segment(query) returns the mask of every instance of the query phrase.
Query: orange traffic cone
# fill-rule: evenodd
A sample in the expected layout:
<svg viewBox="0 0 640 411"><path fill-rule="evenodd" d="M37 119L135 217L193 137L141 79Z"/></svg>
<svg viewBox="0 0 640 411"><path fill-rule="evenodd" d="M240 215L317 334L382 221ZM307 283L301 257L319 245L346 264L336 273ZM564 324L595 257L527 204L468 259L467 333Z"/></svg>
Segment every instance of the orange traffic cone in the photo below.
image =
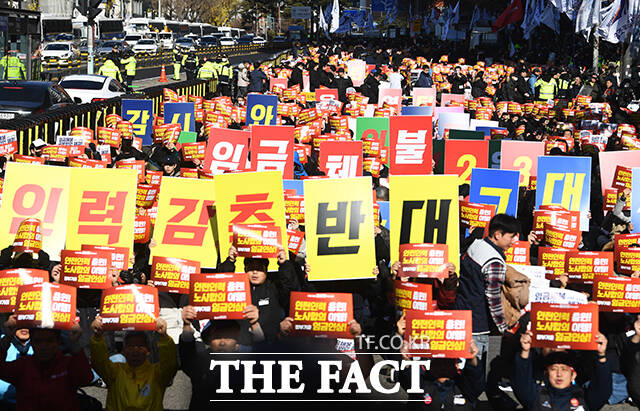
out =
<svg viewBox="0 0 640 411"><path fill-rule="evenodd" d="M161 69L161 73L160 77L158 81L161 83L165 83L168 82L166 75L165 65L163 64Z"/></svg>

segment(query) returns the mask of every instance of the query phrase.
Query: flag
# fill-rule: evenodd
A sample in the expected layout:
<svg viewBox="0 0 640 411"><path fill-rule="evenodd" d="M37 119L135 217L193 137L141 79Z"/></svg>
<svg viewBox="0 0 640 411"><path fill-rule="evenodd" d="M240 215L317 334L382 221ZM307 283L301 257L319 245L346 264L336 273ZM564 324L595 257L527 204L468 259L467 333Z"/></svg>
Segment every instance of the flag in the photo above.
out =
<svg viewBox="0 0 640 411"><path fill-rule="evenodd" d="M322 12L322 7L320 7L320 20L318 23L318 24L322 30L326 33L329 26L325 20L324 18L324 14Z"/></svg>
<svg viewBox="0 0 640 411"><path fill-rule="evenodd" d="M514 23L522 19L524 15L524 11L523 9L521 0L514 0L497 19L493 22L492 27L492 31L497 31L502 28L503 28L512 23Z"/></svg>
<svg viewBox="0 0 640 411"><path fill-rule="evenodd" d="M629 0L616 0L601 11L602 21L597 31L597 35L603 39L611 43L617 43L626 41L633 27L631 26L632 20L629 14Z"/></svg>
<svg viewBox="0 0 640 411"><path fill-rule="evenodd" d="M476 4L471 18L469 26L469 30L471 30L478 21L480 17L480 10L477 4Z"/></svg>
<svg viewBox="0 0 640 411"><path fill-rule="evenodd" d="M331 23L329 31L332 33L338 30L338 29L340 25L340 14L339 1L337 0L333 0L333 4L331 10Z"/></svg>
<svg viewBox="0 0 640 411"><path fill-rule="evenodd" d="M459 22L459 11L460 1L458 1L458 2L453 10L452 14L450 17L450 24L458 24Z"/></svg>
<svg viewBox="0 0 640 411"><path fill-rule="evenodd" d="M540 23L545 25L551 29L558 34L560 33L560 16L557 8L556 8L549 2L540 17Z"/></svg>
<svg viewBox="0 0 640 411"><path fill-rule="evenodd" d="M365 26L365 30L373 30L374 28L372 13L370 12L368 12L367 20Z"/></svg>
<svg viewBox="0 0 640 411"><path fill-rule="evenodd" d="M593 27L600 22L601 0L583 0L577 13L575 23L575 33L586 32L587 37Z"/></svg>

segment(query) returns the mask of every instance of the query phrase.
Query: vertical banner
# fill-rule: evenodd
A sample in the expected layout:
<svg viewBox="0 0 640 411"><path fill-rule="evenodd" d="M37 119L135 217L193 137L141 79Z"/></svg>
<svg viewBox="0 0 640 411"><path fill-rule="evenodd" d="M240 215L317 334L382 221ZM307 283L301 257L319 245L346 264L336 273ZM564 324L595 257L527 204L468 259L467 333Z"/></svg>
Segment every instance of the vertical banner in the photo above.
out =
<svg viewBox="0 0 640 411"><path fill-rule="evenodd" d="M266 171L268 172L234 173L215 176L216 217L221 259L226 258L233 239L233 224L252 224L275 225L280 229L283 244L287 244L284 201L282 181L280 172L274 171ZM236 270L243 270L243 258L239 257L236 261ZM270 266L276 270L276 259L270 259Z"/></svg>
<svg viewBox="0 0 640 411"><path fill-rule="evenodd" d="M381 141L385 146L389 146L389 125L390 121L389 118L383 117L368 118L366 117L358 117L356 120L356 129L355 140L374 139Z"/></svg>
<svg viewBox="0 0 640 411"><path fill-rule="evenodd" d="M313 336L317 338L352 338L353 336L349 333L348 322L353 319L353 298L351 293L321 293L291 292L289 312L294 321L292 334L299 336Z"/></svg>
<svg viewBox="0 0 640 411"><path fill-rule="evenodd" d="M589 220L587 216L590 208L591 170L591 157L543 156L538 159L536 202L536 209L542 205L560 205L570 211L580 211L580 231L588 231Z"/></svg>
<svg viewBox="0 0 640 411"><path fill-rule="evenodd" d="M278 96L274 95L266 95L249 93L247 97L246 122L246 126L255 125L270 125L275 126L277 123L277 112Z"/></svg>
<svg viewBox="0 0 640 411"><path fill-rule="evenodd" d="M153 236L157 245L151 248L150 260L157 256L176 256L200 262L202 267L213 268L217 266L217 255L213 228L214 216L213 207L215 200L214 181L206 179L191 179L164 177L161 183L161 195L158 201L158 211Z"/></svg>
<svg viewBox="0 0 640 411"><path fill-rule="evenodd" d="M537 171L538 157L545 154L545 142L532 142L503 140L502 142L500 168L506 170L515 170L520 171L520 186L527 186L531 176L537 176Z"/></svg>
<svg viewBox="0 0 640 411"><path fill-rule="evenodd" d="M424 175L432 173L432 122L431 117L425 116L392 116L390 119L390 158L389 162L390 174L397 175Z"/></svg>
<svg viewBox="0 0 640 411"><path fill-rule="evenodd" d="M533 334L531 347L581 350L597 350L597 345L595 338L599 330L598 304L593 303L589 304L567 305L544 303L531 303L531 330Z"/></svg>
<svg viewBox="0 0 640 411"><path fill-rule="evenodd" d="M444 174L454 174L459 176L459 184L470 183L472 169L477 168L487 168L488 164L488 141L480 140L445 140L445 151Z"/></svg>
<svg viewBox="0 0 640 411"><path fill-rule="evenodd" d="M21 222L28 218L38 218L41 222L42 244L43 250L53 257L57 257L61 250L65 248L65 241L67 226L68 203L71 168L48 166L25 163L8 162L5 174L2 205L0 209L0 223L3 228L0 232L0 241L6 246L12 244Z"/></svg>
<svg viewBox="0 0 640 411"><path fill-rule="evenodd" d="M250 136L252 132L238 130L226 129L211 127L205 153L203 168L210 171L214 174L221 174L229 170L244 169L247 163Z"/></svg>
<svg viewBox="0 0 640 411"><path fill-rule="evenodd" d="M256 125L251 128L251 160L252 170L257 172L276 170L280 171L283 179L293 179L293 149L295 128L288 126L264 126Z"/></svg>
<svg viewBox="0 0 640 411"><path fill-rule="evenodd" d="M196 314L198 320L209 319L213 320L228 319L232 319L239 320L243 319L243 311L247 305L251 305L250 283L247 275L243 273L239 274L229 273L219 273L217 274L193 274L190 278L189 304L194 307Z"/></svg>
<svg viewBox="0 0 640 411"><path fill-rule="evenodd" d="M349 178L362 176L363 146L362 141L325 141L320 143L319 164L319 169L331 178Z"/></svg>
<svg viewBox="0 0 640 411"><path fill-rule="evenodd" d="M142 138L143 145L150 145L153 143L152 134L153 112L153 100L133 100L123 99L121 109L123 119L129 121L133 126L133 132L136 137Z"/></svg>
<svg viewBox="0 0 640 411"><path fill-rule="evenodd" d="M71 177L66 245L67 249L80 249L83 244L90 245L103 245L133 248L137 187L137 174L135 170L127 169L95 169L73 168L71 172Z"/></svg>
<svg viewBox="0 0 640 411"><path fill-rule="evenodd" d="M371 191L371 180L369 177L304 180L305 204L305 226L307 259L312 271L308 274L308 281L375 278L372 270L376 264L374 240L373 213L373 201Z"/></svg>
<svg viewBox="0 0 640 411"><path fill-rule="evenodd" d="M417 243L448 244L448 261L460 267L459 256L459 202L457 177L449 175L434 175L432 176L391 176L389 180L389 187L393 195L390 199L391 261L399 261L399 247L403 244Z"/></svg>
<svg viewBox="0 0 640 411"><path fill-rule="evenodd" d="M500 214L505 213L515 217L517 216L517 209L518 201L520 173L517 171L507 170L472 168L469 198L469 202L492 205L496 205L496 214Z"/></svg>
<svg viewBox="0 0 640 411"><path fill-rule="evenodd" d="M187 102L185 103L164 103L163 109L164 111L164 124L181 124L181 131L196 132L195 125L194 102Z"/></svg>

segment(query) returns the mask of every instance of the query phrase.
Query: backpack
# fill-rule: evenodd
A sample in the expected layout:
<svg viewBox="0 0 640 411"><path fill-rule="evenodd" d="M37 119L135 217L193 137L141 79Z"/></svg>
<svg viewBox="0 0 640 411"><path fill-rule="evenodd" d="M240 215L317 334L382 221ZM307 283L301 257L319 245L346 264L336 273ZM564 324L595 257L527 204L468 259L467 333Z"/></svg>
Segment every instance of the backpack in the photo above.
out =
<svg viewBox="0 0 640 411"><path fill-rule="evenodd" d="M101 402L97 399L89 395L82 389L78 389L77 396L78 394L78 399L81 411L102 411L103 409Z"/></svg>

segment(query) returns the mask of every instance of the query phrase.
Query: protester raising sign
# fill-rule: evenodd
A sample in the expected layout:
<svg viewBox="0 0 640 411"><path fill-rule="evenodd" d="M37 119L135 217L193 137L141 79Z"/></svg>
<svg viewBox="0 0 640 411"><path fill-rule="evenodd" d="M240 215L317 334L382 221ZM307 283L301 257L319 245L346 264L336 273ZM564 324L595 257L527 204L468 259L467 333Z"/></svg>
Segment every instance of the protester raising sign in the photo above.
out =
<svg viewBox="0 0 640 411"><path fill-rule="evenodd" d="M183 259L154 256L152 260L151 273L151 278L153 285L157 288L159 292L163 292L183 294L188 294L190 287L190 276L196 274L200 274L200 263L197 261Z"/></svg>
<svg viewBox="0 0 640 411"><path fill-rule="evenodd" d="M80 288L103 289L111 287L112 283L112 279L110 274L111 264L111 252L101 251L83 251L63 250L61 254L61 259L62 271L60 279L61 283L66 284Z"/></svg>
<svg viewBox="0 0 640 411"><path fill-rule="evenodd" d="M594 303L590 304L570 305L565 305L542 303L531 303L531 330L533 334L532 347L584 350L597 350L597 344L595 339L599 329L598 305Z"/></svg>
<svg viewBox="0 0 640 411"><path fill-rule="evenodd" d="M245 307L251 303L250 285L247 275L243 273L239 274L231 273L220 273L216 274L192 274L190 277L189 304L194 307L196 314L198 320L209 319L215 320L222 319L242 319Z"/></svg>
<svg viewBox="0 0 640 411"><path fill-rule="evenodd" d="M102 291L102 296L100 314L102 318L103 328L106 331L129 330L151 331L156 329L156 320L159 315L158 288L146 285L130 284L109 288Z"/></svg>
<svg viewBox="0 0 640 411"><path fill-rule="evenodd" d="M428 311L432 310L432 286L429 284L424 284L397 280L395 282L395 300L398 310L405 312L409 310Z"/></svg>
<svg viewBox="0 0 640 411"><path fill-rule="evenodd" d="M311 336L329 338L353 338L349 331L348 323L353 319L353 299L352 294L346 293L319 293L291 292L290 299L290 307L289 312L294 321L292 334L300 336Z"/></svg>
<svg viewBox="0 0 640 411"><path fill-rule="evenodd" d="M593 283L593 291L592 296L594 301L598 302L599 311L636 313L640 311L640 278L616 277L610 277L608 278L596 278Z"/></svg>
<svg viewBox="0 0 640 411"><path fill-rule="evenodd" d="M470 310L438 311L425 311L407 310L406 315L406 328L404 336L405 341L409 342L409 354L435 358L471 358L469 344L472 337L472 319Z"/></svg>
<svg viewBox="0 0 640 411"><path fill-rule="evenodd" d="M22 268L15 269L0 270L0 313L9 313L13 312L16 302L16 298L18 294L19 287L23 285L28 285L41 283L49 281L49 273L45 270Z"/></svg>
<svg viewBox="0 0 640 411"><path fill-rule="evenodd" d="M400 247L400 259L401 267L399 273L401 276L414 277L439 278L444 278L448 277L448 269L447 264L449 260L448 251L448 246L445 244L402 244Z"/></svg>

